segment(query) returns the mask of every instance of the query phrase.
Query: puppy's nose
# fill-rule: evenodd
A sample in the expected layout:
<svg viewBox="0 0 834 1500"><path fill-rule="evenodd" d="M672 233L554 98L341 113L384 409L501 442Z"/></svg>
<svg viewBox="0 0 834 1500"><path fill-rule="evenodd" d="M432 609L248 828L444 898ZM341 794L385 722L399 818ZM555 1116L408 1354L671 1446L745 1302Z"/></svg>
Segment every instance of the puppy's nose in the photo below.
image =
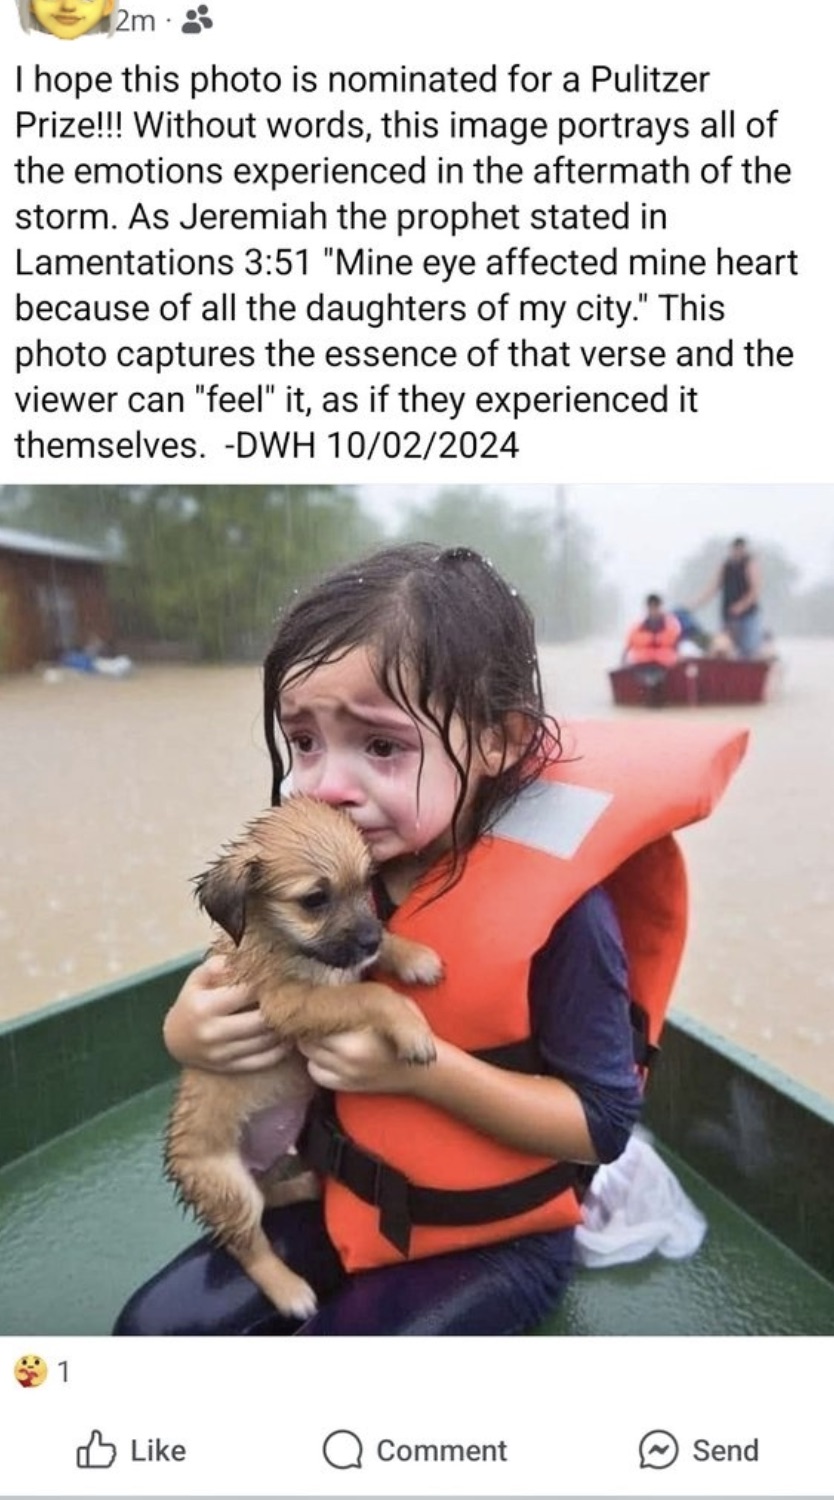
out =
<svg viewBox="0 0 834 1500"><path fill-rule="evenodd" d="M380 944L382 931L382 926L378 919L369 916L360 920L355 928L354 939L358 950L364 955L370 955L375 953Z"/></svg>

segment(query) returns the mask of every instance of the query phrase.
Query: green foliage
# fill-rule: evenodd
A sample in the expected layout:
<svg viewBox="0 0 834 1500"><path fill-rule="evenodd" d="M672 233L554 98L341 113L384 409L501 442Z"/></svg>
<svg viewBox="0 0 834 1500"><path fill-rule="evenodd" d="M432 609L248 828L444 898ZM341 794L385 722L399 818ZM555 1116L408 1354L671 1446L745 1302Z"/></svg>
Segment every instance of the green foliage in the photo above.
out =
<svg viewBox="0 0 834 1500"><path fill-rule="evenodd" d="M0 495L0 517L14 526L106 548L124 565L111 568L108 583L116 619L117 636L153 641L175 641L191 647L206 661L261 655L270 637L272 624L282 603L322 571L380 543L380 533L351 492L330 486L179 486L47 487Z"/></svg>
<svg viewBox="0 0 834 1500"><path fill-rule="evenodd" d="M37 487L21 486L0 487L0 524L31 531L45 536L109 550L115 542L124 491L113 487L92 485L78 486L56 485L42 485Z"/></svg>
<svg viewBox="0 0 834 1500"><path fill-rule="evenodd" d="M350 493L329 487L203 487L153 487L138 494L125 526L126 555L132 565L114 580L113 593L128 633L191 642L208 661L262 654L281 604L323 570L374 544L377 534Z"/></svg>
<svg viewBox="0 0 834 1500"><path fill-rule="evenodd" d="M510 509L499 494L471 486L441 489L430 502L410 508L398 532L399 540L430 540L442 546L466 545L480 551L523 595L535 615L540 639L554 641L575 639L610 628L617 611L617 593L604 578L596 554L594 535L565 503L564 494L554 487L554 511Z"/></svg>
<svg viewBox="0 0 834 1500"><path fill-rule="evenodd" d="M109 569L108 584L115 611L116 637L182 643L210 661L261 655L281 604L326 569L382 544L385 538L352 491L331 486L0 486L0 524L98 547L124 564ZM499 493L473 486L439 489L430 501L410 507L395 538L429 540L442 545L469 545L486 554L532 605L541 640L572 640L614 628L619 600L600 563L595 535L569 504L566 491L554 485L551 509L523 510L509 507ZM778 545L755 544L762 573L765 622L778 633L834 634L834 581L799 590L797 568ZM685 561L663 594L670 604L686 603L704 590L726 555L726 537L712 537ZM707 626L718 621L714 603L702 611Z"/></svg>
<svg viewBox="0 0 834 1500"><path fill-rule="evenodd" d="M206 660L260 654L281 603L326 568L380 545L384 539L352 492L332 487L207 486L48 487L0 492L0 517L14 525L111 550L128 566L111 569L109 588L116 609L118 635L146 640L174 640L195 647ZM566 502L564 492L555 487L552 511L511 509L497 493L471 486L441 489L428 504L411 508L398 532L399 539L435 540L439 545L470 545L483 553L521 591L535 613L541 639L569 640L610 629L617 614L617 592L602 575L593 534Z"/></svg>

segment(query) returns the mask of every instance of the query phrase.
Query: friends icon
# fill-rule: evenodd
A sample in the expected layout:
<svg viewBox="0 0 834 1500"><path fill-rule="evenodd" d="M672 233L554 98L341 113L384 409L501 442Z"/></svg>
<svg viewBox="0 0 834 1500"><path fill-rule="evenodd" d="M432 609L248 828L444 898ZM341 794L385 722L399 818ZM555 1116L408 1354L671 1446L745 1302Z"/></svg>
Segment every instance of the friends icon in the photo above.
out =
<svg viewBox="0 0 834 1500"><path fill-rule="evenodd" d="M181 29L184 34L201 34L202 30L212 28L213 22L208 15L208 5L201 4L195 9L189 9L186 13L187 18Z"/></svg>

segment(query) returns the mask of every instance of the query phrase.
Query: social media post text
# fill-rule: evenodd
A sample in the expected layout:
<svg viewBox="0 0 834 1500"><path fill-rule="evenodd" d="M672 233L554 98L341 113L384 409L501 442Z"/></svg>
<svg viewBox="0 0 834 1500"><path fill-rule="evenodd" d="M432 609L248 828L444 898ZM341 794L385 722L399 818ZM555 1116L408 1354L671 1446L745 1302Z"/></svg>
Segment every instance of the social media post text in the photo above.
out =
<svg viewBox="0 0 834 1500"><path fill-rule="evenodd" d="M7 296L9 455L12 472L38 480L51 463L102 463L117 478L138 459L206 474L244 472L253 479L324 465L329 475L407 474L538 477L554 441L583 453L590 430L610 433L629 457L659 439L698 462L731 407L747 447L745 479L790 413L803 455L822 409L824 262L819 253L821 140L812 51L789 69L740 59L738 34L711 54L708 33L685 55L652 28L638 52L618 35L602 50L583 26L555 48L518 48L518 59L480 39L437 49L422 43L412 63L377 42L282 46L280 65L256 60L218 16L197 61L182 40L168 61L152 60L147 37L95 48L94 68L80 47L26 55L10 67L6 125L11 161L8 221L15 273Z"/></svg>
<svg viewBox="0 0 834 1500"><path fill-rule="evenodd" d="M629 1408L599 1442L599 1412L558 1478L584 1493L824 1494L816 1379L832 1332L831 1198L825 1166L831 1121L825 934L828 809L818 725L825 717L830 601L829 447L830 235L824 189L830 140L822 7L808 5L790 26L775 6L705 7L696 27L658 5L441 9L396 19L377 5L240 16L221 0L175 9L158 0L102 11L100 26L72 39L11 2L0 28L5 53L0 516L0 736L12 747L3 798L10 835L0 914L13 1006L0 1020L2 1339L15 1442L0 1485L21 1493L276 1493L551 1493L554 1469L537 1441L553 1429L552 1388L562 1353L584 1348L555 1416L579 1433L590 1388L611 1414L629 1389ZM681 835L693 892L691 930L661 1059L646 1091L645 1129L707 1226L697 1253L574 1272L567 1299L527 1337L448 1342L331 1338L338 1403L310 1402L302 1345L232 1339L108 1338L128 1299L193 1246L201 1229L164 1176L163 1141L179 1070L162 1041L164 1017L211 940L192 885L269 800L273 770L263 732L263 665L282 616L321 575L389 548L414 545L483 558L534 611L546 700L561 725L587 719L644 735L657 722L694 739L705 725L751 733L750 748L714 819ZM723 645L676 663L663 707L656 679L620 701L627 635L656 591L666 611L697 599L740 534L761 568L766 641L756 661L722 661ZM259 1434L273 1428L276 1386L289 1434L277 1467ZM720 698L736 666L761 683L761 701ZM206 1421L202 1375L229 1396L228 1423ZM722 636L722 595L694 611L710 640ZM506 1422L507 1382L527 1393L520 1429ZM754 1404L751 1369L771 1370L768 1396L778 1407ZM55 1437L38 1454L39 1400ZM195 1379L169 1381L181 1346ZM107 1390L93 1364L112 1349ZM242 1385L237 1350L255 1348Z"/></svg>

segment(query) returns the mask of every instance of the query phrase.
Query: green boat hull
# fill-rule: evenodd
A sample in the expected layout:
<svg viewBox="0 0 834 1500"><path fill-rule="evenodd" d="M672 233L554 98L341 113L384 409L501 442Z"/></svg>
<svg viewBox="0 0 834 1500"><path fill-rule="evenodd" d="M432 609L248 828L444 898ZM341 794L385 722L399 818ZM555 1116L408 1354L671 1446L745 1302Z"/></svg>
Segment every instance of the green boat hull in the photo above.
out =
<svg viewBox="0 0 834 1500"><path fill-rule="evenodd" d="M175 1073L160 1041L161 1019L194 959L188 958L0 1028L0 1334L105 1334L130 1291L196 1236L195 1225L176 1203L161 1170L161 1138ZM572 1335L834 1334L834 1195L831 1188L834 1109L685 1017L670 1021L647 1098L647 1122L660 1148L709 1223L708 1237L695 1258L677 1263L654 1257L638 1265L579 1272L560 1311L540 1333Z"/></svg>

